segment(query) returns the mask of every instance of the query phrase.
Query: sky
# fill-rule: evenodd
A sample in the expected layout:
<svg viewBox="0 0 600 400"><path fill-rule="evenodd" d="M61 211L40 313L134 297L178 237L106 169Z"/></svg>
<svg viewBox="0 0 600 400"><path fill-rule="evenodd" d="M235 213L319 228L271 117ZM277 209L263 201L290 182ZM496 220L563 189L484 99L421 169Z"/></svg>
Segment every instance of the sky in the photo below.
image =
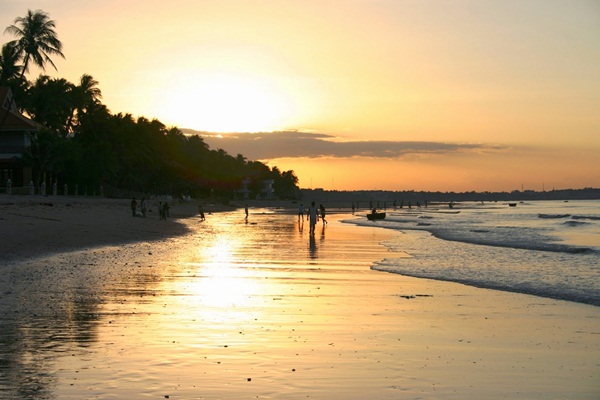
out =
<svg viewBox="0 0 600 400"><path fill-rule="evenodd" d="M202 134L209 147L296 172L301 187L341 190L493 191L573 189L600 186L600 2L596 0L235 0L179 0L163 1L143 0L2 0L0 27L8 26L29 10L43 9L54 20L66 59L53 59L59 71L48 68L44 73L76 83L81 75L89 74L99 81L103 102L111 111L158 119L168 126ZM13 39L4 32L1 43ZM30 80L41 72L31 69Z"/></svg>

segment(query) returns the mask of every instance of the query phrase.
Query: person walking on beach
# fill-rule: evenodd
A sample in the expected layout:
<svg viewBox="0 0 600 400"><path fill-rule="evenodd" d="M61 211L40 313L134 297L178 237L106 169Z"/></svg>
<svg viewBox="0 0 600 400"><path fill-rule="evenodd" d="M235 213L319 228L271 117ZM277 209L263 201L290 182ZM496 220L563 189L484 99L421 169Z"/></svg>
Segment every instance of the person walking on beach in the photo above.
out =
<svg viewBox="0 0 600 400"><path fill-rule="evenodd" d="M158 207L159 215L159 219L162 220L166 219L165 216L163 203L161 202L160 201Z"/></svg>
<svg viewBox="0 0 600 400"><path fill-rule="evenodd" d="M308 215L310 222L310 235L314 235L315 233L315 228L317 221L317 209L315 205L315 202L313 200L309 209Z"/></svg>
<svg viewBox="0 0 600 400"><path fill-rule="evenodd" d="M248 208L248 204L245 204L245 218L247 221L249 213Z"/></svg>
<svg viewBox="0 0 600 400"><path fill-rule="evenodd" d="M164 206L163 204L164 210L164 219L166 219L166 217L170 217L169 213L170 207L168 203L168 202L165 201Z"/></svg>
<svg viewBox="0 0 600 400"><path fill-rule="evenodd" d="M146 218L146 214L147 210L146 207L146 203L145 198L142 198L140 205L141 211L144 218Z"/></svg>
<svg viewBox="0 0 600 400"><path fill-rule="evenodd" d="M321 220L322 218L323 225L327 224L327 222L325 218L326 212L324 207L323 204L320 204L319 209L320 207Z"/></svg>
<svg viewBox="0 0 600 400"><path fill-rule="evenodd" d="M202 205L199 205L199 211L200 219L201 221L205 221L205 216Z"/></svg>
<svg viewBox="0 0 600 400"><path fill-rule="evenodd" d="M135 217L136 215L137 202L135 198L135 197L131 200L131 204L132 216Z"/></svg>
<svg viewBox="0 0 600 400"><path fill-rule="evenodd" d="M303 221L304 215L304 207L302 203L299 207L298 212L298 219L299 221Z"/></svg>

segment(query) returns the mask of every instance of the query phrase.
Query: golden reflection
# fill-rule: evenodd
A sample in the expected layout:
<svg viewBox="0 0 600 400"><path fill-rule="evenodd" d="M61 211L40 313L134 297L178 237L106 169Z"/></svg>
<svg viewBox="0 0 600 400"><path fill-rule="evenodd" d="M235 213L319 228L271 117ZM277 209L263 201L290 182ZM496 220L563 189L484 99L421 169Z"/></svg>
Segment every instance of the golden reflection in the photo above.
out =
<svg viewBox="0 0 600 400"><path fill-rule="evenodd" d="M241 261L236 256L239 243L228 237L219 239L210 247L206 249L206 260L198 265L198 274L200 278L196 280L194 289L195 293L202 298L202 303L207 306L223 308L236 307L246 307L251 300L252 295L257 290L257 286L250 273L239 265Z"/></svg>

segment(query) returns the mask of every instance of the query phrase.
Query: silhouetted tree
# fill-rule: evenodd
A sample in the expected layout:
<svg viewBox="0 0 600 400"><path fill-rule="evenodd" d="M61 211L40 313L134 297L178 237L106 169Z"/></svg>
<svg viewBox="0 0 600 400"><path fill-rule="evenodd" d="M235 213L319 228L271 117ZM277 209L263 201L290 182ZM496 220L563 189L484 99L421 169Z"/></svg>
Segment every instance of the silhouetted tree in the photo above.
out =
<svg viewBox="0 0 600 400"><path fill-rule="evenodd" d="M6 31L18 37L3 46L0 61L0 84L20 88L19 108L45 128L31 136L31 147L22 160L33 168L36 184L45 181L48 185L58 180L81 188L105 186L127 190L158 194L162 193L231 196L245 178L250 178L253 195L259 194L264 180L273 179L279 196L291 196L297 180L292 171L281 172L277 167L270 168L259 161L249 161L241 153L233 157L223 149L211 150L200 136L186 136L176 127L168 128L158 120L141 117L135 119L129 114L112 114L100 100L102 96L98 82L89 74L82 75L78 83L74 84L64 79L41 75L32 84L24 78L31 62L44 69L46 62L55 67L50 57L56 55L64 57L61 51L62 46L54 30L55 25L45 12L38 10L16 20Z"/></svg>
<svg viewBox="0 0 600 400"><path fill-rule="evenodd" d="M23 78L25 73L28 72L30 61L44 70L47 63L52 65L56 70L56 67L50 56L55 55L65 58L62 52L62 43L58 38L55 29L55 22L49 18L48 14L40 10L33 12L29 9L25 17L18 17L14 20L14 24L9 26L5 29L5 33L12 34L18 38L8 43L19 59L23 60L19 79ZM6 113L0 124L0 127L4 124L7 115ZM11 98L9 109L12 105L13 99Z"/></svg>

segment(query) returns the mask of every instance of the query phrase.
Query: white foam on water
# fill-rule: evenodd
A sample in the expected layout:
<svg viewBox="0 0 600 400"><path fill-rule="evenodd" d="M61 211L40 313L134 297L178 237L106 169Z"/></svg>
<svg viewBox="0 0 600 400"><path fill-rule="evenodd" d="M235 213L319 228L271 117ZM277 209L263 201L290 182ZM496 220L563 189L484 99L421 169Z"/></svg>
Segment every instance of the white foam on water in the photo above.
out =
<svg viewBox="0 0 600 400"><path fill-rule="evenodd" d="M519 203L516 208L496 203L481 204L475 203L462 204L452 211L440 209L400 209L388 212L387 218L382 221L372 222L362 218L346 221L365 226L379 226L400 231L405 233L386 243L391 250L407 252L412 257L388 258L374 265L373 269L412 276L458 282L480 287L523 293L596 305L600 306L600 201L550 202L538 202Z"/></svg>

